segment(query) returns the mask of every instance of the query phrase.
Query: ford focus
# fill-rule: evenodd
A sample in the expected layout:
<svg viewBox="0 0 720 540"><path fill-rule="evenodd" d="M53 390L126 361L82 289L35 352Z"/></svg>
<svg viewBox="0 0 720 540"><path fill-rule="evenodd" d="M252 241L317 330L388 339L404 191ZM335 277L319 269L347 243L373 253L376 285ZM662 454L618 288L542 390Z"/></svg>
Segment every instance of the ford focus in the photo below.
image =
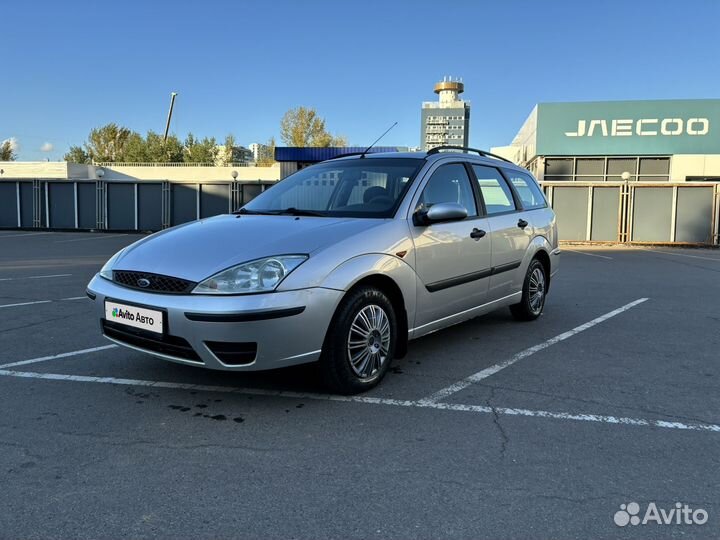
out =
<svg viewBox="0 0 720 540"><path fill-rule="evenodd" d="M559 254L556 218L534 178L527 170L485 152L447 147L423 153L369 153L340 157L301 170L274 185L232 214L198 220L150 235L116 253L87 286L105 337L118 344L171 361L210 369L244 371L270 369L317 361L326 384L337 393L358 393L373 387L382 379L394 358L404 357L410 340L506 306L517 320L535 320L542 314L551 280L559 268Z"/></svg>

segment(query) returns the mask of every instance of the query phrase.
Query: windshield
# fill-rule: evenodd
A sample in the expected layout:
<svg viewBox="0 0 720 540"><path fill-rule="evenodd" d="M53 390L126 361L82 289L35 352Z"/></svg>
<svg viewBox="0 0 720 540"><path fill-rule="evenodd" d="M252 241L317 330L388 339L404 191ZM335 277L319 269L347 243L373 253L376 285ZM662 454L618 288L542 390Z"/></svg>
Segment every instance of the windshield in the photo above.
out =
<svg viewBox="0 0 720 540"><path fill-rule="evenodd" d="M414 176L424 162L420 159L406 158L360 158L326 162L303 169L288 177L264 192L243 207L241 213L255 213L332 216L379 218L392 217Z"/></svg>

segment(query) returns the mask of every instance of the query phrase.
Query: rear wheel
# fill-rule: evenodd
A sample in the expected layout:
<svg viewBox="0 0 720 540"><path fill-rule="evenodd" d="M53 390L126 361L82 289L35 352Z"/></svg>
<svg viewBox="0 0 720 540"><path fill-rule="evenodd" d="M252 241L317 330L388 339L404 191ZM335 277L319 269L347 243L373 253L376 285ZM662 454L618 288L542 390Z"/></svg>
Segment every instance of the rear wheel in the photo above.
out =
<svg viewBox="0 0 720 540"><path fill-rule="evenodd" d="M327 386L333 391L343 394L352 394L365 391L377 385L387 371L394 355L397 332L397 322L391 302L381 290L373 287L362 287L352 292L344 298L337 310L327 334L320 361L323 377Z"/></svg>
<svg viewBox="0 0 720 540"><path fill-rule="evenodd" d="M517 304L510 306L511 313L516 320L523 321L529 321L537 319L541 314L543 310L545 302L547 286L547 278L544 266L538 259L534 259L529 265L523 285L521 301Z"/></svg>

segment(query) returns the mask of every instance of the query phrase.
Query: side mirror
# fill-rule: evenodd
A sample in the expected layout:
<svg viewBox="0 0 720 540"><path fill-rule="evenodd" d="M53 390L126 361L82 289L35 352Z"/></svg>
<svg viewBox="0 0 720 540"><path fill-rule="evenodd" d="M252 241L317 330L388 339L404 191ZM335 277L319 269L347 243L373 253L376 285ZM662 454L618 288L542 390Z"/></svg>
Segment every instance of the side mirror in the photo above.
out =
<svg viewBox="0 0 720 540"><path fill-rule="evenodd" d="M458 203L438 203L433 205L427 209L421 209L414 214L414 221L416 225L427 225L434 223L453 221L458 221L467 218L468 214L467 209L462 205Z"/></svg>

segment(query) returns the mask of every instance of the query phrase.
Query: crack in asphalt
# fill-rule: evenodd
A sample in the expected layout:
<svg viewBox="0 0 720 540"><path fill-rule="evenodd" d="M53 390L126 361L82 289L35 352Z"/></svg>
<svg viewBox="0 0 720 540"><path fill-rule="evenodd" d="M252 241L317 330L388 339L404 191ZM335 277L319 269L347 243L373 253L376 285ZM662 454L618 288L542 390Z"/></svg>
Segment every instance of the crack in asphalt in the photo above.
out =
<svg viewBox="0 0 720 540"><path fill-rule="evenodd" d="M665 419L669 418L677 420L681 420L709 425L718 423L715 421L702 419L698 417L674 414L656 410L645 407L634 407L625 405L611 404L596 400L592 400L532 390L520 389L499 385L492 385L484 383L477 383L473 386L487 388L491 392L489 400L494 398L495 390L502 390L551 398L566 402L573 402L604 407L611 406L623 410L653 414ZM488 407L494 408L487 403Z"/></svg>
<svg viewBox="0 0 720 540"><path fill-rule="evenodd" d="M501 442L500 455L501 459L505 459L506 452L509 439L505 430L500 421L500 416L496 408L490 403L494 398L495 389L490 387L490 394L486 402L486 406L492 410L493 423L497 428L500 434L501 438Z"/></svg>
<svg viewBox="0 0 720 540"><path fill-rule="evenodd" d="M84 316L88 314L87 312L83 311L83 312L68 314L64 314L58 317L54 317L31 323L19 326L7 328L0 328L0 332L8 332L32 327L64 319L72 318L80 316Z"/></svg>

